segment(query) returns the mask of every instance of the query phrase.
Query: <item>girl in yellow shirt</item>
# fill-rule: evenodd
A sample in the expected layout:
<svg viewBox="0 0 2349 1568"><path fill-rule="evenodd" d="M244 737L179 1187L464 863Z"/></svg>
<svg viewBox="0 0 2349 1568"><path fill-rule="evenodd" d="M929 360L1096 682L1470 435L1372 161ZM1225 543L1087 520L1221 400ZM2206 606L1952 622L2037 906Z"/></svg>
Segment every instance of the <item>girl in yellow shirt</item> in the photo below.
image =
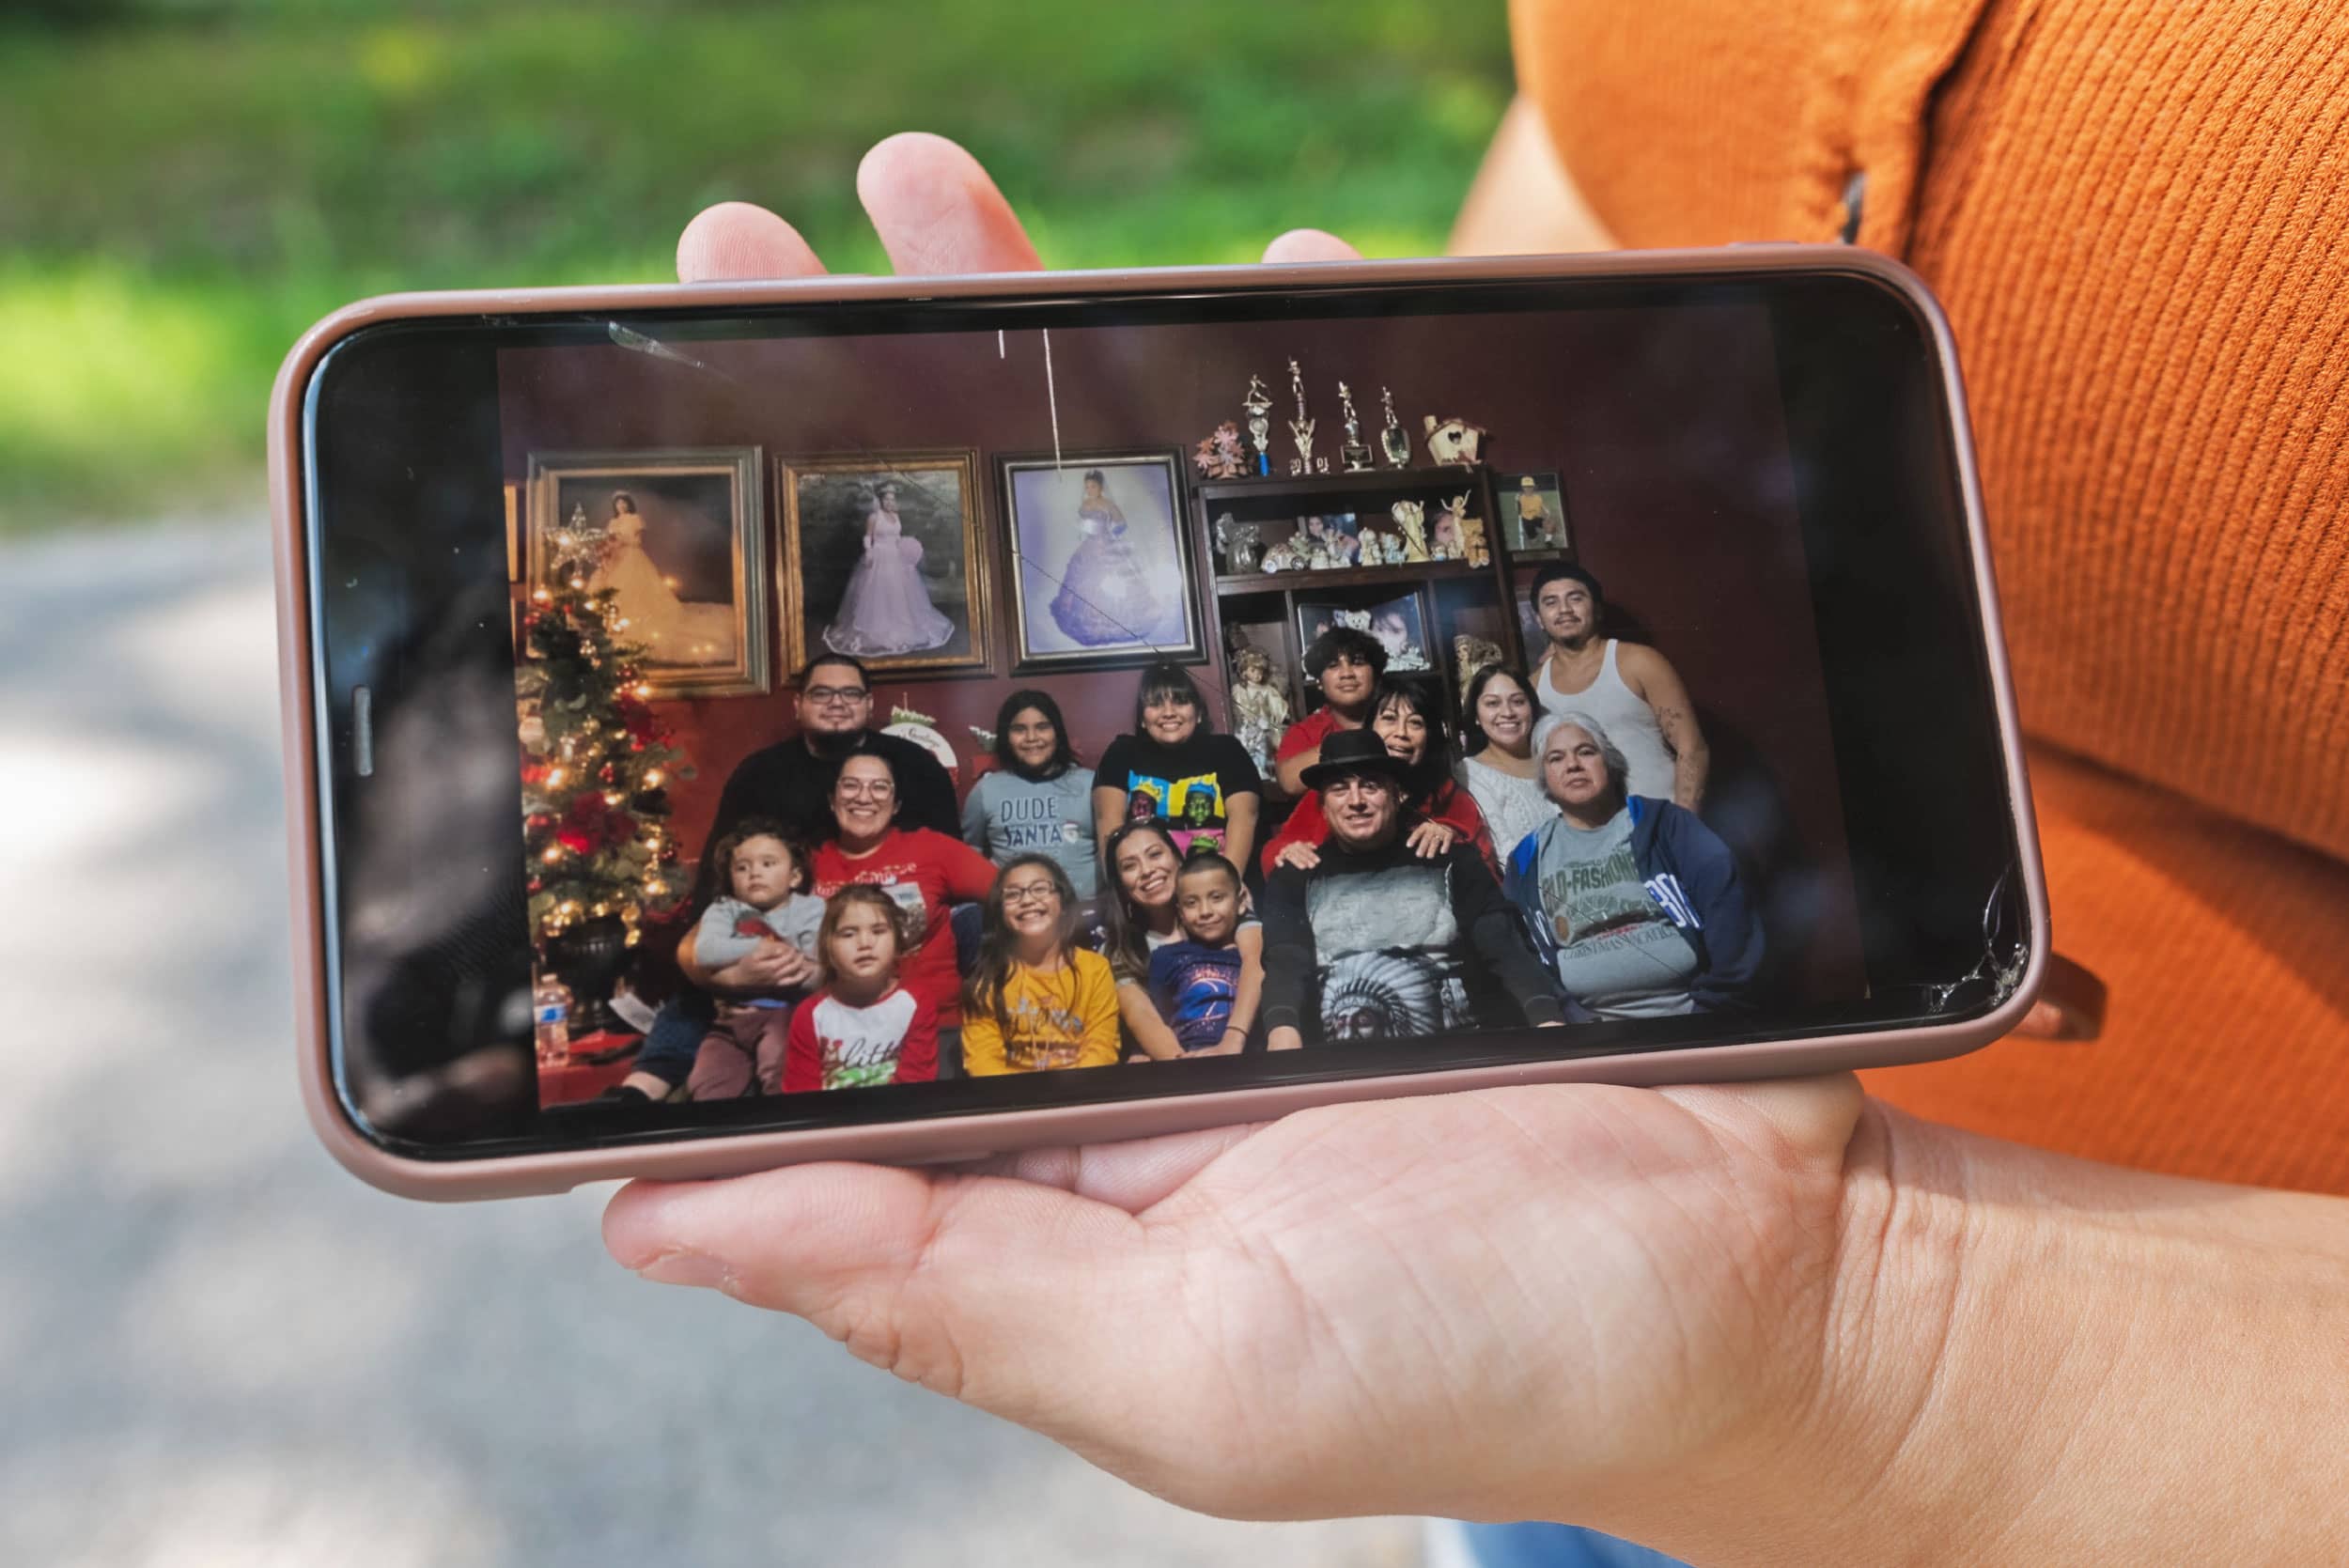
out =
<svg viewBox="0 0 2349 1568"><path fill-rule="evenodd" d="M972 1076L1114 1064L1121 1055L1115 986L1107 959L1077 946L1077 902L1071 882L1057 861L1031 853L1011 859L998 873L987 897L979 955L964 987L962 1048L966 1072Z"/></svg>

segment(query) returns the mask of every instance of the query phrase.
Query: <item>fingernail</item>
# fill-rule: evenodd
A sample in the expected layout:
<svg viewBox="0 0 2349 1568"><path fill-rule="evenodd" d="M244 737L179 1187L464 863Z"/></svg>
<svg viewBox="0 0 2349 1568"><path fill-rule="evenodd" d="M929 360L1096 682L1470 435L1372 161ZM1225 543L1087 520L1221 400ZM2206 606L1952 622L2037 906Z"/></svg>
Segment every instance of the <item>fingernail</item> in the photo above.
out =
<svg viewBox="0 0 2349 1568"><path fill-rule="evenodd" d="M731 1283L731 1273L720 1260L691 1250L677 1250L661 1254L637 1270L641 1278L656 1282L726 1291Z"/></svg>

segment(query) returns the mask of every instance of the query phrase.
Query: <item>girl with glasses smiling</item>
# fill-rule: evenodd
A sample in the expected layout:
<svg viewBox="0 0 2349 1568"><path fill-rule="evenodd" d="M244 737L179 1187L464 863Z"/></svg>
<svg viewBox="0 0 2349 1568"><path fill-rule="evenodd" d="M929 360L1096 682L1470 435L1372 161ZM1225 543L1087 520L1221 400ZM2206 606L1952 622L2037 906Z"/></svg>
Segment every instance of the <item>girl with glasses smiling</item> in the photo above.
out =
<svg viewBox="0 0 2349 1568"><path fill-rule="evenodd" d="M1107 959L1078 946L1074 890L1059 862L1043 854L1017 856L1001 870L987 896L979 955L962 992L964 1069L972 1076L1115 1064L1121 1055L1116 989Z"/></svg>

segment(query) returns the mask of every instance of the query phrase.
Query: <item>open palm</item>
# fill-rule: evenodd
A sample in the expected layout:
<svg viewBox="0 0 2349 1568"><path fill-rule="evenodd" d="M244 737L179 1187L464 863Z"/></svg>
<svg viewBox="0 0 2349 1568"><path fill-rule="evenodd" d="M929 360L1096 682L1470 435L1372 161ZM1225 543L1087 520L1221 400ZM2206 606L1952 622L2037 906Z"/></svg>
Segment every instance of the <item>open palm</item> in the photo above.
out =
<svg viewBox="0 0 2349 1568"><path fill-rule="evenodd" d="M624 1264L807 1317L868 1361L1038 1430L1140 1485L1189 1506L1252 1517L1417 1511L1497 1518L1532 1512L1534 1499L1595 1518L1623 1479L1737 1468L1785 1434L1776 1413L1802 1408L1819 1378L1843 1217L1844 1155L1862 1100L1848 1078L1749 1088L1650 1091L1562 1084L1321 1109L1268 1125L1015 1157L972 1174L820 1164L712 1184L631 1187L607 1213L606 1241ZM1560 1495L1561 1477L1580 1477L1585 1496Z"/></svg>

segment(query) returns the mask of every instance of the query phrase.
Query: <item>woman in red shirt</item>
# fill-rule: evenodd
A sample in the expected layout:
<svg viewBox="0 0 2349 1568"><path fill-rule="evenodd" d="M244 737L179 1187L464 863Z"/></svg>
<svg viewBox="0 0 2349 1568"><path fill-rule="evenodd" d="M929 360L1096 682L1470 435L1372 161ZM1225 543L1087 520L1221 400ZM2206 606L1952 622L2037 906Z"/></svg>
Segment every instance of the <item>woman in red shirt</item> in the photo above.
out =
<svg viewBox="0 0 2349 1568"><path fill-rule="evenodd" d="M900 983L937 1011L941 1061L954 1059L960 1026L957 953L947 920L950 904L984 900L996 870L986 858L959 840L926 828L899 829L895 820L899 807L896 779L886 756L860 752L845 761L831 794L836 836L813 854L813 893L827 899L848 885L880 886L906 910L910 924L910 947L899 967Z"/></svg>
<svg viewBox="0 0 2349 1568"><path fill-rule="evenodd" d="M1438 856L1462 838L1470 840L1498 877L1497 849L1478 805L1450 774L1451 737L1439 702L1425 690L1399 680L1383 680L1371 700L1371 729L1386 742L1388 753L1408 765L1408 799L1415 822L1405 842L1423 858ZM1300 795L1280 832L1265 846L1260 862L1267 876L1283 863L1310 868L1330 831L1315 790Z"/></svg>

